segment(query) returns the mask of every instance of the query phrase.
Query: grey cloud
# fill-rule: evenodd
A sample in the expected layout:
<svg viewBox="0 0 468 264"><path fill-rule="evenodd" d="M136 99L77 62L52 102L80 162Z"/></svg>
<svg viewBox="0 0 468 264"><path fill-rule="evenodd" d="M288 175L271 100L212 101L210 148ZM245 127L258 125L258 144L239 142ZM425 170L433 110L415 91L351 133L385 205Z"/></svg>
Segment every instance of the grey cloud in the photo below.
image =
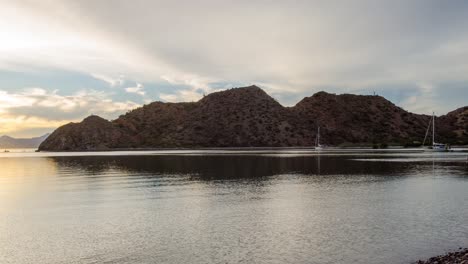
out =
<svg viewBox="0 0 468 264"><path fill-rule="evenodd" d="M116 43L125 43L129 47L140 52L151 62L169 67L153 73L156 78L171 74L174 69L186 75L174 79L198 78L214 81L241 83L262 83L277 93L311 94L323 87L336 87L343 92L381 85L387 87L391 84L409 84L415 87L425 82L435 86L439 83L449 81L468 82L466 74L468 70L468 35L464 33L468 27L468 1L404 0L388 1L169 1L84 0L80 1L58 2L73 17L84 20L87 25L112 39ZM420 92L421 97L427 96Z"/></svg>
<svg viewBox="0 0 468 264"><path fill-rule="evenodd" d="M91 90L89 91L80 91L73 95L65 96L59 94L58 91L50 92L40 88L35 88L36 92L29 90L17 93L6 93L2 94L7 100L0 108L5 114L16 116L35 117L56 121L73 120L77 121L89 115L94 114L99 115L105 118L113 119L129 110L136 108L139 104L129 101L118 102L110 99L108 94ZM7 104L13 99L20 102L23 101L29 103L20 104L16 103L12 104Z"/></svg>

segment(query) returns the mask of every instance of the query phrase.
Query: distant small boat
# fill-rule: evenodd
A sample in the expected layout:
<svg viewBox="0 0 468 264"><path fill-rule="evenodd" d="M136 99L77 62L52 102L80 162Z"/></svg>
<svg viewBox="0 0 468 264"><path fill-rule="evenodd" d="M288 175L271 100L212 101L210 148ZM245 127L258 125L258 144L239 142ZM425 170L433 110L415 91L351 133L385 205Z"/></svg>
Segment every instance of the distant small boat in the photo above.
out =
<svg viewBox="0 0 468 264"><path fill-rule="evenodd" d="M316 142L315 147L314 149L317 150L322 150L323 148L323 147L320 143L320 127L318 127Z"/></svg>
<svg viewBox="0 0 468 264"><path fill-rule="evenodd" d="M428 133L432 122L432 146L430 146L425 150L429 151L438 152L443 152L448 151L450 150L450 146L448 144L440 143L436 143L435 140L435 115L433 111L432 119L428 126L424 140L422 146L424 147L425 142L428 135Z"/></svg>

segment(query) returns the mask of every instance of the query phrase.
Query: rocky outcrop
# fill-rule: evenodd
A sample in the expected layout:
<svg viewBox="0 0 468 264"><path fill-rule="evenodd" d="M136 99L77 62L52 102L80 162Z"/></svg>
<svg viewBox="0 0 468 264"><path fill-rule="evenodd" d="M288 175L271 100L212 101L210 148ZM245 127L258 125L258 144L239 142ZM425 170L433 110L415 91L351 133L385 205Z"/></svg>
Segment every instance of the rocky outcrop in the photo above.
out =
<svg viewBox="0 0 468 264"><path fill-rule="evenodd" d="M296 105L293 109L300 120L306 120L313 121L316 125L321 127L324 136L329 144L339 144L345 142L350 142L354 143L361 142L375 143L390 142L399 142L401 143L419 140L424 136L429 118L428 116L410 113L395 105L381 96L368 96L347 94L337 95L320 92L312 96L305 98Z"/></svg>
<svg viewBox="0 0 468 264"><path fill-rule="evenodd" d="M466 106L461 108L460 108L438 118L436 124L437 132L437 136L436 140L442 142L449 142L455 138L460 139L466 143L467 143L468 133L468 107Z"/></svg>
<svg viewBox="0 0 468 264"><path fill-rule="evenodd" d="M102 150L123 147L118 143L124 140L125 134L122 129L120 129L112 123L98 116L89 116L80 123L70 123L59 128L50 135L47 140L40 145L39 149L70 151L75 150Z"/></svg>
<svg viewBox="0 0 468 264"><path fill-rule="evenodd" d="M248 86L209 94L197 102L187 103L169 103L155 102L133 110L111 122L96 116L88 117L80 123L72 123L58 128L38 149L48 151L99 150L131 148L213 147L279 147L312 146L315 139L317 128L320 125L322 142L331 145L347 143L398 143L403 144L417 140L422 141L430 116L410 113L402 109L380 96L367 96L346 94L338 95L320 92L310 97L305 98L293 107L284 107L258 87ZM466 107L450 113L437 120L441 136L453 143L468 143L466 111Z"/></svg>

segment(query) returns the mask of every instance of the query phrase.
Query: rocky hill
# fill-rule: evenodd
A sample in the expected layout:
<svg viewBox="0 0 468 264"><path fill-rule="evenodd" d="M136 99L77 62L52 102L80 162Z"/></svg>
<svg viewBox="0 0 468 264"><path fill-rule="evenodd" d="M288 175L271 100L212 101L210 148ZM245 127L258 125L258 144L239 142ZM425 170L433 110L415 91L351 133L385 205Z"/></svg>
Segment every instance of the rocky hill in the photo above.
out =
<svg viewBox="0 0 468 264"><path fill-rule="evenodd" d="M341 95L328 94L324 92L320 92L312 96L305 98L292 108L296 115L301 120L309 120L322 127L324 140L330 144L339 144L345 142L355 143L362 142L370 142L381 143L396 142L405 143L420 140L425 134L429 118L428 116L421 115L410 113L395 105L381 96L367 96L347 94Z"/></svg>
<svg viewBox="0 0 468 264"><path fill-rule="evenodd" d="M0 137L0 149L24 148L37 148L49 135L50 134L46 134L40 137L28 138L15 138L8 136L5 135Z"/></svg>
<svg viewBox="0 0 468 264"><path fill-rule="evenodd" d="M131 148L214 147L279 147L312 146L316 136L317 126L321 127L322 143L332 145L348 143L395 143L404 144L415 141L422 141L431 116L415 114L406 111L380 96L367 96L346 94L338 95L320 92L310 97L306 97L293 107L284 107L258 87L252 86L211 93L197 102L187 103L169 103L155 102L136 109L111 122L96 116L91 116L79 123L71 123L59 128L40 145L39 149L47 151L88 150L101 150ZM437 119L437 136L445 142L464 144L468 143L467 124L468 107L463 107Z"/></svg>
<svg viewBox="0 0 468 264"><path fill-rule="evenodd" d="M466 145L468 142L468 106L463 107L448 113L448 114L440 117L436 125L437 130L436 141L445 142L450 142L454 139L458 139L458 141L463 141Z"/></svg>

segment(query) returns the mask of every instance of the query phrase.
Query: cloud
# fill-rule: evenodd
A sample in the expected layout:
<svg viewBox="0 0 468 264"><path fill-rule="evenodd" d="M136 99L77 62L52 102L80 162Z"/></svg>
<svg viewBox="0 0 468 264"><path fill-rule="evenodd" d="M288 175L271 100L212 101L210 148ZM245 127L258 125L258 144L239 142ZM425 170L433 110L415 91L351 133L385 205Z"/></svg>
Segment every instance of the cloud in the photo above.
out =
<svg viewBox="0 0 468 264"><path fill-rule="evenodd" d="M95 114L110 119L116 118L120 114L140 106L139 104L131 101L124 101L122 102L110 100L110 95L101 91L87 90L82 90L70 95L61 95L58 90L52 91L48 91L42 88L30 88L19 92L13 93L0 90L0 130L0 134L5 134L14 131L18 132L25 129L44 128L49 128L52 130L66 123L79 121L88 115Z"/></svg>
<svg viewBox="0 0 468 264"><path fill-rule="evenodd" d="M0 113L6 111L6 109L14 107L17 107L28 106L33 104L37 101L33 98L27 97L25 97L20 94L9 94L8 92L4 91L0 91Z"/></svg>
<svg viewBox="0 0 468 264"><path fill-rule="evenodd" d="M32 116L1 114L0 112L0 133L10 135L16 135L20 132L26 130L33 130L44 129L49 132L60 126L64 124L73 121L71 120L50 120L46 118L36 117ZM30 134L24 136L30 137L37 136L37 134Z"/></svg>
<svg viewBox="0 0 468 264"><path fill-rule="evenodd" d="M118 67L130 71L128 66L134 66L140 74L154 81L164 79L171 83L184 84L194 88L208 90L212 81L241 82L267 82L279 87L284 86L284 91L313 91L322 86L334 86L350 89L390 82L412 82L467 78L462 74L468 64L462 60L468 52L466 34L460 34L468 24L465 14L468 5L461 2L446 3L442 6L436 1L394 1L377 4L373 1L355 1L344 3L340 1L297 1L293 4L282 2L269 3L240 1L232 2L203 1L195 3L176 1L163 5L157 1L115 2L111 5L106 1L82 1L78 4L73 1L52 1L55 12L45 12L52 18L70 17L65 24L73 22L72 17L88 17L87 23L80 25L80 47L94 59L95 53L104 54L95 58L94 62L102 62L106 69ZM121 19L129 13L139 13L139 19ZM89 40L92 36L95 40L91 46ZM170 31L166 22L171 20ZM67 43L65 38L58 43Z"/></svg>
<svg viewBox="0 0 468 264"><path fill-rule="evenodd" d="M96 79L99 80L103 81L107 83L112 87L120 86L124 84L125 82L125 77L124 75L120 75L116 78L115 78L101 74L95 73L91 73L91 76Z"/></svg>
<svg viewBox="0 0 468 264"><path fill-rule="evenodd" d="M139 83L137 83L135 87L129 87L125 88L125 91L128 93L133 93L143 96L147 93L144 90L143 85Z"/></svg>
<svg viewBox="0 0 468 264"><path fill-rule="evenodd" d="M78 91L71 95L60 95L58 90L50 92L42 88L32 88L16 93L11 93L4 91L0 91L1 99L0 111L6 111L11 112L18 111L18 109L30 109L32 116L38 108L47 108L56 110L60 112L72 112L84 109L89 112L110 113L121 110L128 110L137 106L138 104L128 101L124 103L122 102L115 102L109 99L109 94L101 91L89 90L84 90Z"/></svg>
<svg viewBox="0 0 468 264"><path fill-rule="evenodd" d="M98 27L89 20L82 18L87 16L68 9L75 3L64 1L43 1L39 2L18 0L14 2L0 0L0 40L0 69L17 71L58 70L75 71L88 74L108 83L112 86L121 84L121 73L127 73L135 79L151 79L155 71L165 68L163 64L156 61L149 61L145 53L128 46L124 42L114 39L112 35Z"/></svg>
<svg viewBox="0 0 468 264"><path fill-rule="evenodd" d="M466 5L446 4L440 13L440 6L436 2L414 1L410 4L405 1L395 1L377 4L371 1L335 2L297 1L293 4L277 2L271 3L237 1L232 3L207 1L186 4L176 1L161 8L159 2L142 2L132 3L121 1L109 11L108 5L86 2L80 6L81 12L89 13L94 22L112 33L113 37L120 38L130 46L143 51L151 61L162 61L178 70L177 77L183 79L184 73L210 79L232 81L244 79L290 83L297 87L325 85L360 85L371 84L396 75L395 64L403 66L408 62L414 64L426 55L437 56L435 51L444 44L457 42L464 39L456 32L466 26L466 21L460 18ZM130 12L140 14L140 19L122 21L121 17ZM177 21L172 22L169 31L165 22L171 20L177 14ZM396 78L407 79L402 72ZM417 65L426 69L430 66ZM456 53L461 50L450 49ZM262 10L261 15L255 10Z"/></svg>
<svg viewBox="0 0 468 264"><path fill-rule="evenodd" d="M213 90L210 84L215 82L218 80L199 76L191 74L179 75L174 74L170 75L169 74L167 75L163 75L159 77L163 80L164 80L173 85L182 85L187 86L192 89L200 89L206 92L210 92Z"/></svg>
<svg viewBox="0 0 468 264"><path fill-rule="evenodd" d="M186 90L180 90L173 93L160 93L159 97L164 101L169 102L193 102L197 101L202 98L203 94L198 91L194 89L188 89Z"/></svg>
<svg viewBox="0 0 468 264"><path fill-rule="evenodd" d="M399 98L400 102L412 108L411 100L416 100L420 109L436 108L441 114L455 107L446 96L443 102L430 99L445 89L451 94L452 88L445 85L451 82L468 83L468 61L468 35L464 33L468 27L468 3L461 1L440 2L435 0L395 1L378 2L369 0L344 1L269 1L172 1L166 4L159 1L90 0L76 1L19 1L3 1L0 14L0 68L11 70L32 70L36 68L58 68L87 73L107 83L112 87L121 86L120 75L146 84L166 82L174 86L184 86L184 90L176 89L172 92L160 92L160 98L169 101L191 101L201 97L203 92L215 91L213 83L260 84L280 99L312 94L320 90L328 90L339 93L359 91L364 93L384 87L388 90L418 87L422 84L430 84L434 89L408 93L413 99ZM138 87L128 87L130 93L142 94ZM468 88L457 94L468 98ZM138 15L138 19L128 17L129 13Z"/></svg>
<svg viewBox="0 0 468 264"><path fill-rule="evenodd" d="M404 98L400 103L400 105L409 111L417 113L426 114L430 114L437 108L438 102L436 95L438 88L432 84L428 83L418 83L413 91ZM449 110L455 110L454 108Z"/></svg>
<svg viewBox="0 0 468 264"><path fill-rule="evenodd" d="M203 95L217 91L218 89L211 87L211 83L215 83L215 79L204 78L196 75L187 74L185 75L164 75L160 77L172 85L186 87L179 90L176 90L172 93L160 93L159 96L162 100L169 102L182 102L186 101L190 102L193 101L197 101L202 98Z"/></svg>

